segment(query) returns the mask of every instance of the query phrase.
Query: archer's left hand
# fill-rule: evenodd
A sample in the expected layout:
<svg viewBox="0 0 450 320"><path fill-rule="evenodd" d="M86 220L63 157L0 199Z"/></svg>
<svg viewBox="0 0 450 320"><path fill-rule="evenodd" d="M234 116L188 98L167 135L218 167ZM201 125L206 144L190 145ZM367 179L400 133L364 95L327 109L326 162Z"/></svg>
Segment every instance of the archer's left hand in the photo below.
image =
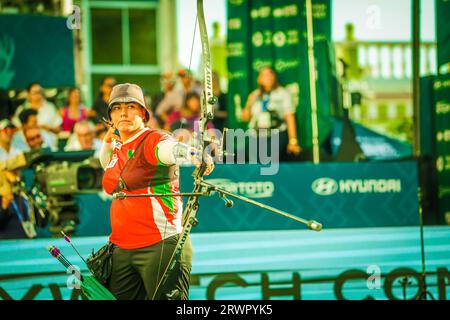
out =
<svg viewBox="0 0 450 320"><path fill-rule="evenodd" d="M206 176L210 174L214 169L214 163L213 159L209 154L205 154L204 159L204 160L206 164L206 168L204 174ZM200 159L198 154L196 153L191 156L192 163L198 168L199 166L200 168L201 163L201 159Z"/></svg>

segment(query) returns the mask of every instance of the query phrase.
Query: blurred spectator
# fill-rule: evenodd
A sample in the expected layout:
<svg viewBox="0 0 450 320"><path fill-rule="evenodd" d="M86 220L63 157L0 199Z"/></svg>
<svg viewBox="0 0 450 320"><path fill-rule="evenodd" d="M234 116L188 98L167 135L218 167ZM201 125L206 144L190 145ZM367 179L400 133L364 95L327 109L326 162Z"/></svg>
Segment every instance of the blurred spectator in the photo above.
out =
<svg viewBox="0 0 450 320"><path fill-rule="evenodd" d="M173 112L178 112L182 107L186 97L190 93L196 93L200 95L202 89L194 80L190 71L183 69L177 73L181 83L180 88L176 88L166 93L162 101L156 106L155 113L157 117L161 119L164 124L163 126L166 126L168 119L169 114Z"/></svg>
<svg viewBox="0 0 450 320"><path fill-rule="evenodd" d="M28 208L30 208L26 200L14 190L13 185L18 181L18 170L10 171L0 171L0 194L1 198L0 215L0 239L28 238L32 238L36 237L36 233L34 225L31 221ZM7 118L0 122L0 161L5 161L19 155L20 151L16 149L12 146L12 138L15 127Z"/></svg>
<svg viewBox="0 0 450 320"><path fill-rule="evenodd" d="M0 161L4 161L8 160L17 155L21 152L12 146L12 138L14 131L15 127L8 118L0 121ZM2 198L1 201L2 209L6 210L13 199L14 198L12 193L11 184L11 177L6 172L0 171L0 194ZM0 216L4 216L1 210L0 211Z"/></svg>
<svg viewBox="0 0 450 320"><path fill-rule="evenodd" d="M21 124L22 129L14 134L12 142L13 146L21 151L28 151L30 148L24 133L28 128L38 128L38 112L33 109L24 109L19 115L19 120ZM57 150L58 140L57 136L53 133L44 129L39 130L42 141L43 147L51 148L52 152Z"/></svg>
<svg viewBox="0 0 450 320"><path fill-rule="evenodd" d="M161 127L160 123L154 115L153 108L153 102L151 97L148 91L147 90L143 90L144 95L145 103L149 112L149 121L146 123L145 124L146 127L153 129L160 129ZM103 139L99 137L100 141L101 140Z"/></svg>
<svg viewBox="0 0 450 320"><path fill-rule="evenodd" d="M23 111L27 109L33 109L38 112L37 119L38 125L43 129L57 133L60 131L60 127L62 123L62 119L54 105L46 100L43 95L42 88L39 83L31 83L27 88L27 99L23 104L18 107L13 118L13 122L16 127L20 127L19 114Z"/></svg>
<svg viewBox="0 0 450 320"><path fill-rule="evenodd" d="M218 98L217 102L214 106L214 117L213 121L214 127L218 130L222 131L226 124L227 117L226 98L226 94L221 91L220 84L220 80L219 75L215 72L212 73L213 85L213 95Z"/></svg>
<svg viewBox="0 0 450 320"><path fill-rule="evenodd" d="M267 66L260 69L257 80L258 88L249 95L247 102L242 114L242 120L249 123L249 128L257 130L260 135L260 129L266 129L270 130L275 129L279 129L279 150L280 160L287 160L289 154L298 155L301 149L298 143L296 122L295 115L295 109L292 96L289 92L279 84L276 72L270 67Z"/></svg>
<svg viewBox="0 0 450 320"><path fill-rule="evenodd" d="M170 97L170 93L174 90L176 83L176 79L175 75L171 72L163 72L160 76L161 91L154 95L152 104L154 108L151 109L155 111L155 113L157 109L159 113L155 116L160 126L164 126L164 125L167 120L167 112L170 112L173 106L183 103L179 101L179 95L175 95L174 97ZM175 99L174 101L170 101L170 99ZM160 105L164 100L164 102L160 107ZM166 111L162 111L166 109Z"/></svg>
<svg viewBox="0 0 450 320"><path fill-rule="evenodd" d="M196 123L199 119L201 110L200 97L197 93L192 92L187 94L184 105L181 110L172 112L168 118L165 128L167 130L173 131L181 128L186 129L192 132L196 129ZM207 129L212 129L213 125L209 121L208 124Z"/></svg>
<svg viewBox="0 0 450 320"><path fill-rule="evenodd" d="M94 156L98 157L101 148L102 142L100 139L95 138L95 127L93 123L89 121L79 121L74 126L74 133L70 136L68 141L64 149L66 151L94 150L95 150Z"/></svg>
<svg viewBox="0 0 450 320"><path fill-rule="evenodd" d="M200 82L196 81L193 77L191 72L190 71L185 69L181 69L178 73L178 78L179 76L182 86L181 90L185 98L187 94L194 92L200 95L202 91L202 88Z"/></svg>
<svg viewBox="0 0 450 320"><path fill-rule="evenodd" d="M92 108L89 116L97 123L101 123L102 117L108 118L107 112L108 108L108 103L111 92L113 87L116 83L116 78L109 76L102 79L100 85L99 92Z"/></svg>
<svg viewBox="0 0 450 320"><path fill-rule="evenodd" d="M44 142L40 128L36 126L32 127L28 127L25 129L23 131L24 136L30 150L34 150L39 149L44 147Z"/></svg>
<svg viewBox="0 0 450 320"><path fill-rule="evenodd" d="M76 122L88 119L87 118L87 108L80 103L80 90L77 88L71 88L68 92L67 100L67 104L60 110L62 118L62 130L67 132L71 131Z"/></svg>
<svg viewBox="0 0 450 320"><path fill-rule="evenodd" d="M166 72L162 72L160 75L160 81L161 91L155 94L153 98L153 105L156 106L160 103L167 94L167 93L171 91L175 88L176 82L176 78L173 72L167 71Z"/></svg>
<svg viewBox="0 0 450 320"><path fill-rule="evenodd" d="M96 136L100 138L105 134L107 130L106 126L102 120L102 118L109 119L107 114L109 97L111 93L113 87L117 82L115 78L111 76L107 76L101 80L98 94L93 106L91 110L89 110L88 116L89 120L93 121L95 125Z"/></svg>
<svg viewBox="0 0 450 320"><path fill-rule="evenodd" d="M0 121L0 161L4 161L9 159L19 154L21 150L19 150L12 145L12 139L14 134L15 128L12 122L8 119L4 119Z"/></svg>

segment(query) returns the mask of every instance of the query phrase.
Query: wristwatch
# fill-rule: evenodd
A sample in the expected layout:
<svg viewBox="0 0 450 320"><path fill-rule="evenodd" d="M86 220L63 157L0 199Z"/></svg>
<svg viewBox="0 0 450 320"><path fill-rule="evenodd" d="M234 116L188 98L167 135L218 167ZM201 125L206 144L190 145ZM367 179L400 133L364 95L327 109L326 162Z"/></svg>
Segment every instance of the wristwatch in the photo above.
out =
<svg viewBox="0 0 450 320"><path fill-rule="evenodd" d="M289 140L289 144L292 145L298 145L298 140L295 138L290 138Z"/></svg>

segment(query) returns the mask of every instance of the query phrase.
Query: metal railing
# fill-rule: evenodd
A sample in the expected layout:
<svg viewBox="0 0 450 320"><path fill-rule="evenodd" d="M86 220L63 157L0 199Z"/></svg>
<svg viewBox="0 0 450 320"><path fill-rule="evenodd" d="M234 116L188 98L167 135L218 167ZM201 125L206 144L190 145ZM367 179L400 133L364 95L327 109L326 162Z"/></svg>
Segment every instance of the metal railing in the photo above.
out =
<svg viewBox="0 0 450 320"><path fill-rule="evenodd" d="M353 51L353 57L357 57L357 65L361 68L363 75L374 78L401 79L411 79L412 60L411 51L412 47L412 43L408 41L340 41L334 43L337 55L337 57L342 57L343 52ZM421 75L427 75L436 73L436 43L428 41L421 43ZM350 61L351 65L355 61Z"/></svg>

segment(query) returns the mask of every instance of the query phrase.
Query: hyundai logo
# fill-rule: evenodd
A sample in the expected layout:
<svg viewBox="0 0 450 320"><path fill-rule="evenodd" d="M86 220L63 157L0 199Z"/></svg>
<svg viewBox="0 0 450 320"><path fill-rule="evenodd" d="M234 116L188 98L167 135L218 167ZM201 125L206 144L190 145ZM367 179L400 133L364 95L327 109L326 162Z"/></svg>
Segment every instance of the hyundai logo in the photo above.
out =
<svg viewBox="0 0 450 320"><path fill-rule="evenodd" d="M324 196L331 195L337 192L338 188L338 184L336 180L329 178L320 178L315 180L312 184L312 190L317 194Z"/></svg>

